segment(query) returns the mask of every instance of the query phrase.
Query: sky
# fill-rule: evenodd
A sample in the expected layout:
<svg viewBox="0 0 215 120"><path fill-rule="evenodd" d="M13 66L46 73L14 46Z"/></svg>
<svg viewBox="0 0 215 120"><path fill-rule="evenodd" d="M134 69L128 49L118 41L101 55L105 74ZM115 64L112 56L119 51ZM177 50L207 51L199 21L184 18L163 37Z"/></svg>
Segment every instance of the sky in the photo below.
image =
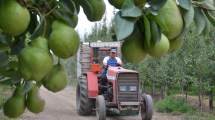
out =
<svg viewBox="0 0 215 120"><path fill-rule="evenodd" d="M97 22L90 22L87 18L82 9L81 7L80 12L78 16L79 17L78 24L75 29L77 30L81 38L83 38L83 36L85 32L89 33L91 30L92 26L96 23L99 23ZM114 7L109 4L108 1L109 0L104 0L104 1L106 5L107 22L107 23L110 22L111 18L112 20L113 14Z"/></svg>

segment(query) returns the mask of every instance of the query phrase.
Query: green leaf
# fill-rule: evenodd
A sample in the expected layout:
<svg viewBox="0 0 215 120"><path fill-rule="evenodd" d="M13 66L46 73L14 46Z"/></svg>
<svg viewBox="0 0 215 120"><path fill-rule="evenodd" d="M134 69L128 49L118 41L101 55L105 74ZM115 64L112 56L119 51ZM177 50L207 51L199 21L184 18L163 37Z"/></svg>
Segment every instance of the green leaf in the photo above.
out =
<svg viewBox="0 0 215 120"><path fill-rule="evenodd" d="M93 14L93 9L91 5L88 1L89 0L76 0L80 5L82 7L85 14L87 16L90 18L92 18Z"/></svg>
<svg viewBox="0 0 215 120"><path fill-rule="evenodd" d="M190 26L193 21L194 17L194 8L191 6L190 10L181 9L183 18L185 23L185 26L186 28Z"/></svg>
<svg viewBox="0 0 215 120"><path fill-rule="evenodd" d="M10 85L11 83L11 79L7 77L0 77L0 84L6 85Z"/></svg>
<svg viewBox="0 0 215 120"><path fill-rule="evenodd" d="M16 70L12 69L9 69L5 70L0 70L0 75L6 77L12 77L18 72Z"/></svg>
<svg viewBox="0 0 215 120"><path fill-rule="evenodd" d="M150 8L152 8L154 10L158 11L160 9L166 4L167 0L149 0L147 1L150 6Z"/></svg>
<svg viewBox="0 0 215 120"><path fill-rule="evenodd" d="M149 14L148 17L153 20L163 29L167 29L167 27L166 27L164 18L161 16L157 16L156 14L156 16L152 14Z"/></svg>
<svg viewBox="0 0 215 120"><path fill-rule="evenodd" d="M59 0L60 6L61 7L62 7L69 12L75 13L76 12L77 13L76 9L75 4L72 0Z"/></svg>
<svg viewBox="0 0 215 120"><path fill-rule="evenodd" d="M177 0L180 6L185 9L187 10L191 10L190 9L192 5L190 1L191 0Z"/></svg>
<svg viewBox="0 0 215 120"><path fill-rule="evenodd" d="M211 15L215 16L215 5L213 1L214 0L205 0L201 2L201 6L202 4L205 8L209 9L211 10L209 10Z"/></svg>
<svg viewBox="0 0 215 120"><path fill-rule="evenodd" d="M204 13L205 18L204 16L205 20L205 23L206 21L205 27L202 33L204 34L202 35L206 35L204 36L208 35L208 34L210 30L210 22Z"/></svg>
<svg viewBox="0 0 215 120"><path fill-rule="evenodd" d="M118 40L122 40L129 36L133 31L134 27L134 25L137 19L135 18L130 18L124 17L124 19L121 15L121 13L122 12L118 11L115 16L115 24L114 29L116 33L117 39Z"/></svg>
<svg viewBox="0 0 215 120"><path fill-rule="evenodd" d="M142 15L142 12L140 8L136 7L133 0L126 0L123 5L121 10L122 12L122 17L138 17Z"/></svg>
<svg viewBox="0 0 215 120"><path fill-rule="evenodd" d="M73 21L71 19L72 15L76 14L77 13L72 14L74 13L70 13L63 11L65 10L58 8L60 9L55 10L56 15L57 13L58 19L61 19L62 20L71 26L74 27Z"/></svg>
<svg viewBox="0 0 215 120"><path fill-rule="evenodd" d="M80 11L80 3L79 5L78 1L74 0L73 1L75 4L76 10L78 14Z"/></svg>
<svg viewBox="0 0 215 120"><path fill-rule="evenodd" d="M34 83L32 82L34 81L26 81L24 86L23 90L25 94L29 92L31 89Z"/></svg>
<svg viewBox="0 0 215 120"><path fill-rule="evenodd" d="M0 51L8 51L10 47L10 42L11 44L12 37L8 39L7 35L4 35L0 34Z"/></svg>
<svg viewBox="0 0 215 120"><path fill-rule="evenodd" d="M6 69L8 62L9 56L7 52L0 52L0 70ZM1 73L0 72L0 74L1 74Z"/></svg>
<svg viewBox="0 0 215 120"><path fill-rule="evenodd" d="M11 78L11 82L14 84L16 84L21 83L22 79L22 78L19 72L16 73L18 74L16 74Z"/></svg>
<svg viewBox="0 0 215 120"><path fill-rule="evenodd" d="M203 30L205 28L206 22L205 16L203 12L200 8L196 7L194 9L195 13L194 18L195 25L196 23L197 34L200 34Z"/></svg>
<svg viewBox="0 0 215 120"><path fill-rule="evenodd" d="M18 55L20 52L25 46L25 42L26 36L24 36L26 35L22 36L15 38L15 39L11 48L12 48L11 51L11 53L9 54L14 55Z"/></svg>
<svg viewBox="0 0 215 120"><path fill-rule="evenodd" d="M6 45L10 45L11 39L12 41L12 36L7 34L2 34L1 32L0 37L0 44L4 45L2 44Z"/></svg>
<svg viewBox="0 0 215 120"><path fill-rule="evenodd" d="M144 28L145 32L144 30L145 35L145 39L147 42L148 46L150 46L150 41L152 36L151 33L151 29L149 20L146 15L143 15L143 16L142 20L143 18L142 22L144 23Z"/></svg>
<svg viewBox="0 0 215 120"><path fill-rule="evenodd" d="M161 27L157 24L158 28L158 37L156 43L160 42L161 40L162 35L162 31Z"/></svg>
<svg viewBox="0 0 215 120"><path fill-rule="evenodd" d="M39 21L37 19L37 14L33 13L35 12L30 12L30 23L29 23L27 31L31 34L33 34L33 33L37 27L39 23Z"/></svg>
<svg viewBox="0 0 215 120"><path fill-rule="evenodd" d="M159 25L157 25L157 24L154 20L150 20L151 34L152 34L151 39L153 42L154 43L159 43L161 39L162 31Z"/></svg>
<svg viewBox="0 0 215 120"><path fill-rule="evenodd" d="M215 16L211 15L209 11L205 10L204 11L204 12L211 24L215 27Z"/></svg>
<svg viewBox="0 0 215 120"><path fill-rule="evenodd" d="M18 69L18 61L11 61L8 63L8 67L14 69Z"/></svg>
<svg viewBox="0 0 215 120"><path fill-rule="evenodd" d="M40 21L33 33L30 38L30 39L34 39L42 35L44 31L44 18L45 20L44 16L40 16Z"/></svg>

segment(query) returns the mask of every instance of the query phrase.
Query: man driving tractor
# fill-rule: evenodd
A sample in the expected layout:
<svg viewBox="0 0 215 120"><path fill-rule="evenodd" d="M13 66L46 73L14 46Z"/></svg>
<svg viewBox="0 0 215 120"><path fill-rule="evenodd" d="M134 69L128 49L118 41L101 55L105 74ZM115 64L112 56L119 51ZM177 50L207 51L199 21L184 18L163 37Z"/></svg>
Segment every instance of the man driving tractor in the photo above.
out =
<svg viewBox="0 0 215 120"><path fill-rule="evenodd" d="M105 57L103 60L103 67L104 65L102 72L101 79L101 83L102 85L106 85L107 81L106 72L107 74L107 68L110 66L114 67L119 66L123 65L122 64L122 62L120 58L118 57L116 57L116 49L115 48L111 48L110 51L110 55Z"/></svg>

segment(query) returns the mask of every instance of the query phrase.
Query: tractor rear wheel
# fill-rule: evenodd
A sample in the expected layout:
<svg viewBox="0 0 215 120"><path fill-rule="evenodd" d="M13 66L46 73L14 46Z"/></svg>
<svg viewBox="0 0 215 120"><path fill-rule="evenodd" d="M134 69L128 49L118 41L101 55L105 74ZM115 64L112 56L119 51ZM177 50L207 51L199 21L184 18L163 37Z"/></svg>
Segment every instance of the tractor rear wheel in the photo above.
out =
<svg viewBox="0 0 215 120"><path fill-rule="evenodd" d="M76 93L76 105L78 114L81 115L86 116L91 114L93 106L93 100L89 99L88 96L88 85L86 76L82 76L82 78L81 76L77 86Z"/></svg>
<svg viewBox="0 0 215 120"><path fill-rule="evenodd" d="M96 112L97 120L106 120L106 108L104 96L100 95L98 97L97 95L96 102Z"/></svg>
<svg viewBox="0 0 215 120"><path fill-rule="evenodd" d="M150 95L144 95L146 94L142 95L142 99L141 103L142 101L141 108L141 116L142 120L151 120L152 119L153 111L153 101Z"/></svg>

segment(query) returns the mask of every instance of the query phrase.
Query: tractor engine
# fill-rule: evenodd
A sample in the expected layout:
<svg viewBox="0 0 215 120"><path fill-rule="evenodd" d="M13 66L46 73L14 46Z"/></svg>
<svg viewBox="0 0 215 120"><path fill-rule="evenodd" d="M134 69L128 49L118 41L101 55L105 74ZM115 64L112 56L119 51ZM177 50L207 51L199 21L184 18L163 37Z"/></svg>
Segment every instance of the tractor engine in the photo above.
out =
<svg viewBox="0 0 215 120"><path fill-rule="evenodd" d="M125 110L129 109L136 110L138 111L139 109L138 105L140 95L139 86L139 76L138 72L131 70L125 69L121 67L109 67L107 73L107 78L108 82L107 87L108 101L112 103L110 106L112 106L114 102L117 108L118 107L120 106L120 110ZM129 103L137 103L137 105L135 104L132 106L131 107ZM130 106L129 107L129 108L126 107Z"/></svg>

